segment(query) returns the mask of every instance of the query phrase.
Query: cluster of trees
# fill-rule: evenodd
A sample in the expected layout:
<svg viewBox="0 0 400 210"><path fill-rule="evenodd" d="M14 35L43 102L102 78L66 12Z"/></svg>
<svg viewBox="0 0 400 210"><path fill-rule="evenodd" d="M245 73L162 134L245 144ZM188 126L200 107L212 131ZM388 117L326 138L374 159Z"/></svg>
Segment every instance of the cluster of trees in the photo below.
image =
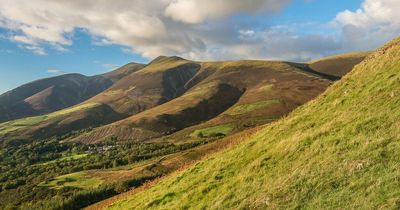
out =
<svg viewBox="0 0 400 210"><path fill-rule="evenodd" d="M116 194L125 191L131 187L140 185L145 181L155 177L144 177L143 180L130 180L125 182L104 186L97 189L89 190L68 187L58 190L38 186L40 183L52 180L55 177L65 174L93 169L103 169L126 165L152 158L161 156L185 150L207 143L206 140L197 142L178 145L169 143L161 144L136 143L127 141L124 143L117 143L114 141L110 141L100 144L90 146L78 143L60 143L57 138L56 139L31 141L24 140L4 141L0 142L0 209L14 208L24 206L29 209L52 207L51 209L73 209L80 208ZM89 154L83 158L79 159L62 160L62 157L83 153ZM92 152L89 148L110 146L108 151L96 150L101 152Z"/></svg>
<svg viewBox="0 0 400 210"><path fill-rule="evenodd" d="M156 176L141 177L143 178L129 180L118 183L114 183L99 187L94 189L88 190L75 190L68 196L61 196L58 194L51 198L43 200L36 202L30 202L24 203L21 207L21 209L31 210L32 209L80 209L95 203L113 196L123 192L125 192L134 187L137 187L149 180L153 180L161 175L154 175Z"/></svg>

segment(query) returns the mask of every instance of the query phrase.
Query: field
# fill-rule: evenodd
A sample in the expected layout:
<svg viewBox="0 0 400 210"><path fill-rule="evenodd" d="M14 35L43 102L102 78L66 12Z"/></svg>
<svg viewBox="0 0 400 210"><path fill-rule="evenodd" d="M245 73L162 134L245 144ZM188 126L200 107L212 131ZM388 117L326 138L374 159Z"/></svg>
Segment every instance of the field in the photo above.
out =
<svg viewBox="0 0 400 210"><path fill-rule="evenodd" d="M189 135L193 138L201 138L214 137L220 135L221 135L225 136L231 132L234 128L233 124L223 124L225 125L220 125L212 127L196 130L192 133Z"/></svg>
<svg viewBox="0 0 400 210"><path fill-rule="evenodd" d="M281 103L280 100L275 100L274 99L270 100L260 101L248 104L239 105L234 107L230 110L229 109L228 114L233 115L241 115L260 109L265 109L271 106L279 105Z"/></svg>
<svg viewBox="0 0 400 210"><path fill-rule="evenodd" d="M61 162L65 161L78 160L82 158L84 158L89 154L67 154L67 155L60 158L54 160L41 163L38 164L45 165L52 164L54 163Z"/></svg>
<svg viewBox="0 0 400 210"><path fill-rule="evenodd" d="M53 189L61 189L65 187L74 187L87 190L99 187L104 181L99 178L90 176L85 172L76 172L78 173L74 173L57 177L56 177L52 180L51 181L42 183L37 186L42 187L47 187Z"/></svg>
<svg viewBox="0 0 400 210"><path fill-rule="evenodd" d="M102 104L94 103L88 103L90 104L85 104L78 106L58 111L50 114L32 117L26 118L21 119L4 123L0 124L0 134L6 134L10 132L14 132L20 129L26 128L29 127L34 126L45 121L51 120L60 117L68 115L75 112L87 110L96 107L100 106Z"/></svg>

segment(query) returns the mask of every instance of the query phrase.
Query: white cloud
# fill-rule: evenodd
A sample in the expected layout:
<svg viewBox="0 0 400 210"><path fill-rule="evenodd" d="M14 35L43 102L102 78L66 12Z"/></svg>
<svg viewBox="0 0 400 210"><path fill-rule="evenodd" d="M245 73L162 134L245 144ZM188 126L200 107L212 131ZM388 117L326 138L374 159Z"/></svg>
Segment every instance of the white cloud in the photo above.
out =
<svg viewBox="0 0 400 210"><path fill-rule="evenodd" d="M400 35L400 0L365 0L360 9L353 12L348 10L338 13L335 19L332 23L335 27L340 27L342 31L342 36L343 48L347 50L371 50Z"/></svg>
<svg viewBox="0 0 400 210"><path fill-rule="evenodd" d="M108 69L109 70L113 70L121 66L122 65L114 64L102 64L103 67Z"/></svg>
<svg viewBox="0 0 400 210"><path fill-rule="evenodd" d="M64 71L57 69L49 69L48 68L47 73L54 74L59 74L66 73Z"/></svg>
<svg viewBox="0 0 400 210"><path fill-rule="evenodd" d="M257 15L268 16L280 11L290 0L137 0L133 1L125 0L57 0L37 0L33 1L19 0L0 0L0 27L8 29L8 39L18 43L24 48L40 55L46 55L45 47L49 47L64 53L72 43L75 29L87 32L93 39L93 44L100 45L119 44L125 53L137 53L148 58L152 58L162 55L176 55L198 60L237 59L280 59L302 61L338 52L360 50L370 50L400 34L400 0L366 0L360 9L356 11L344 11L338 14L331 24L341 31L340 35L307 34L303 28L301 34L287 27L268 27L246 23L235 22L234 15L243 15L250 16Z"/></svg>
<svg viewBox="0 0 400 210"><path fill-rule="evenodd" d="M181 21L185 23L197 24L202 22L209 18L215 18L222 17L230 15L237 13L247 13L249 14L257 12L275 12L280 10L289 0L245 0L247 1L239 0L175 0L166 7L165 14L175 20Z"/></svg>
<svg viewBox="0 0 400 210"><path fill-rule="evenodd" d="M72 42L71 37L75 29L82 29L94 37L94 43L103 45L116 44L132 48L132 52L138 53L145 57L152 58L162 55L173 55L196 54L200 57L215 45L232 43L238 40L238 32L234 30L233 25L225 26L228 22L221 20L235 14L247 14L259 12L270 13L279 11L289 0L252 0L248 1L236 0L186 0L190 5L180 0L138 0L134 1L122 0L88 0L82 1L72 0L61 0L57 1L45 0L26 1L22 0L0 0L0 26L9 29L12 33L10 39L23 44L32 49L37 48L36 53L45 54L42 45L48 44L57 50L64 51ZM218 20L209 23L203 21L215 18ZM182 8L178 15L176 10Z"/></svg>
<svg viewBox="0 0 400 210"><path fill-rule="evenodd" d="M43 55L47 55L47 54L44 49L45 48L40 47L36 45L29 45L27 46L20 46L23 48L29 50L38 55L45 56Z"/></svg>

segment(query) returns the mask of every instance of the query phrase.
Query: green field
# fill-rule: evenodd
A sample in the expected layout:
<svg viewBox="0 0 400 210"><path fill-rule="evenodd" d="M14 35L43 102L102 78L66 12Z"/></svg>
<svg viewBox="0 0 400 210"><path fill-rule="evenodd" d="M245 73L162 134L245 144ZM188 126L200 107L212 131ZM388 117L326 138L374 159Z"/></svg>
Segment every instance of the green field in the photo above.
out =
<svg viewBox="0 0 400 210"><path fill-rule="evenodd" d="M231 115L239 115L246 114L246 113L261 109L264 109L271 106L278 105L281 103L280 100L274 99L270 100L259 101L254 103L252 103L240 105L234 107L230 110L227 113Z"/></svg>
<svg viewBox="0 0 400 210"><path fill-rule="evenodd" d="M258 87L258 91L261 91L265 93L268 93L272 91L274 87L274 85L270 84L266 85L265 85L259 88Z"/></svg>
<svg viewBox="0 0 400 210"><path fill-rule="evenodd" d="M115 203L110 209L400 209L400 122L400 39L397 39L359 65L348 75L328 89L328 91L317 99L296 110L287 117L266 127L243 143L212 157L162 181L155 186Z"/></svg>
<svg viewBox="0 0 400 210"><path fill-rule="evenodd" d="M212 127L196 130L190 134L191 137L196 138L200 137L201 136L204 138L217 136L218 135L226 135L230 133L233 130L234 126L233 124L223 124L225 125L220 125Z"/></svg>
<svg viewBox="0 0 400 210"><path fill-rule="evenodd" d="M218 81L214 81L212 82L208 82L210 83L203 84L188 92L183 95L182 97L186 97L191 99L194 98L201 97L207 94L208 93L210 93L213 89L217 87L219 83Z"/></svg>
<svg viewBox="0 0 400 210"><path fill-rule="evenodd" d="M78 106L58 111L50 114L32 117L20 119L0 124L0 134L4 134L18 130L18 129L36 125L43 122L73 113L79 111L91 109L102 105L98 103L87 103L89 104L85 104Z"/></svg>
<svg viewBox="0 0 400 210"><path fill-rule="evenodd" d="M67 155L62 157L55 160L45 162L41 163L38 164L42 165L46 165L51 164L58 162L68 161L81 159L86 157L89 154L69 154Z"/></svg>
<svg viewBox="0 0 400 210"><path fill-rule="evenodd" d="M52 180L48 182L44 182L38 185L40 187L46 187L54 189L61 189L65 187L74 187L82 189L92 189L100 186L104 181L99 178L95 177L91 177L86 174L86 172L76 172L78 173L74 173L61 176L57 177Z"/></svg>

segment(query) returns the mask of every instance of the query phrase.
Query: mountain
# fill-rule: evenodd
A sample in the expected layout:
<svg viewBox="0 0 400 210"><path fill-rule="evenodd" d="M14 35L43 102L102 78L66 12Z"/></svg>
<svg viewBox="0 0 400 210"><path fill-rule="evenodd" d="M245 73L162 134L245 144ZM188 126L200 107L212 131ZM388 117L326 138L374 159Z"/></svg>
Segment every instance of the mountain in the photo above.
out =
<svg viewBox="0 0 400 210"><path fill-rule="evenodd" d="M100 92L96 95L73 107L50 114L12 121L0 124L0 135L5 139L38 138L45 138L56 136L64 138L69 137L74 141L92 143L110 139L142 141L162 137L179 131L173 139L198 139L208 129L217 130L221 128L223 132L214 132L206 135L226 135L275 120L323 92L337 76L328 75L324 71L326 65L314 70L306 64L272 61L237 61L215 62L195 62L176 57L161 56L146 65L129 64L115 71L100 76L114 83L111 87ZM346 71L349 62L343 62L340 58L335 60L338 64L337 71L344 72L341 65L345 64ZM341 56L346 60L351 56ZM54 103L59 104L55 99Z"/></svg>
<svg viewBox="0 0 400 210"><path fill-rule="evenodd" d="M297 109L286 117L263 128L254 135L245 138L243 143L215 155L180 172L167 177L151 187L136 191L132 195L113 204L109 209L183 209L187 208L200 209L302 209L398 209L400 189L398 185L400 146L400 128L399 124L400 112L400 39L396 39L369 56L340 81L329 87L327 91L316 99Z"/></svg>
<svg viewBox="0 0 400 210"><path fill-rule="evenodd" d="M93 97L73 107L62 110L55 113L6 122L0 125L0 135L5 139L40 138L45 138L69 134L73 131L80 131L103 125L108 124L161 104L181 95L185 90L184 86L196 73L200 66L194 62L175 57L159 57L146 66L139 65L137 70L129 74L116 82L112 86Z"/></svg>
<svg viewBox="0 0 400 210"><path fill-rule="evenodd" d="M289 112L298 106L315 97L326 89L332 83L329 79L310 73L294 64L283 62L255 61L233 61L229 62L209 62L199 63L199 69L191 80L184 86L188 89L183 95L163 104L139 113L120 121L98 128L74 139L79 141L93 143L109 139L143 141L167 135L191 126L204 123L196 129L191 129L184 138L192 137L193 141L200 137L194 134L206 129L224 127L227 133L217 133L213 135L225 135L232 131L236 131L274 120Z"/></svg>
<svg viewBox="0 0 400 210"><path fill-rule="evenodd" d="M0 122L3 122L28 117L45 114L60 110L80 103L94 96L110 87L114 83L128 74L143 66L140 64L133 64L133 63L122 67L112 72L106 74L90 77L78 74L68 74L50 78L35 81L24 85L0 95Z"/></svg>

